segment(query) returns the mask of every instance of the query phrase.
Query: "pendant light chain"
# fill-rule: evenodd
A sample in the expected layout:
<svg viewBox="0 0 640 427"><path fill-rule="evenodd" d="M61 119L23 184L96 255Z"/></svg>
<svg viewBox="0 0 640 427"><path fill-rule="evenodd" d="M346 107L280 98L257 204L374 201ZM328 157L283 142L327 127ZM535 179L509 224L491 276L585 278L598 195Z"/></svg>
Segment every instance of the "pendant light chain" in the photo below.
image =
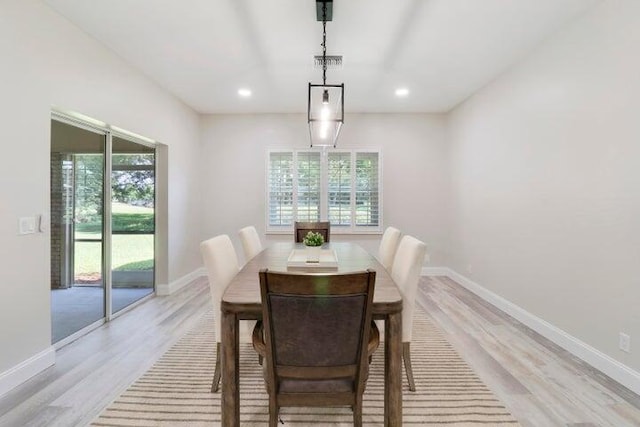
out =
<svg viewBox="0 0 640 427"><path fill-rule="evenodd" d="M323 15L323 40L322 44L323 52L323 85L326 85L326 72L327 68L326 55L326 10L327 10L326 6L326 2L323 2L323 9L322 7Z"/></svg>

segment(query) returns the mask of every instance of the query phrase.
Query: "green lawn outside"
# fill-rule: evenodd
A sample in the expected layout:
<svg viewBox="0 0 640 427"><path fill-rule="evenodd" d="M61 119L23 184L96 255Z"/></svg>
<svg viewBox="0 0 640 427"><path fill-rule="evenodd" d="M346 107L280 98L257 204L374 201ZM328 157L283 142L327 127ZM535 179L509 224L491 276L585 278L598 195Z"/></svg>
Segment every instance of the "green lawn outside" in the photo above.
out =
<svg viewBox="0 0 640 427"><path fill-rule="evenodd" d="M114 270L148 270L153 269L154 249L154 209L150 208L128 205L121 203L113 203L113 209L112 266ZM75 251L75 274L101 273L101 241L96 242L76 242ZM81 223L76 225L76 239L101 239L102 231L102 225L101 220L97 221ZM136 232L136 234L121 234L127 232Z"/></svg>
<svg viewBox="0 0 640 427"><path fill-rule="evenodd" d="M113 233L131 232L153 234L155 225L154 212L153 208L134 206L116 202L112 204L112 215L113 219L112 226ZM81 234L82 238L89 238L101 235L102 229L102 217L97 217L92 220L76 224L76 237L81 237L77 234Z"/></svg>
<svg viewBox="0 0 640 427"><path fill-rule="evenodd" d="M112 265L114 270L148 270L153 268L154 242L154 235L113 235L112 240L113 251L112 258ZM101 271L101 242L77 242L75 254L75 274L97 273Z"/></svg>

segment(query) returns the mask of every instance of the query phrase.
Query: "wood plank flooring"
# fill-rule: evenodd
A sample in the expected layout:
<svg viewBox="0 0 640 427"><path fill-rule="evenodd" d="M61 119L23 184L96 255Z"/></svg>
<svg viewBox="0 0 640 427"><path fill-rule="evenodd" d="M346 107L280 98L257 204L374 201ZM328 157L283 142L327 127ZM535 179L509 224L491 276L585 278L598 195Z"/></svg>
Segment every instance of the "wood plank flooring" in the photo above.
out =
<svg viewBox="0 0 640 427"><path fill-rule="evenodd" d="M448 278L432 277L421 279L418 301L441 329L451 343L509 409L524 427L557 426L583 427L604 426L640 426L640 397L621 386L483 301ZM209 307L207 279L201 278L173 296L154 298L95 331L58 351L56 365L28 381L0 399L0 426L85 426L135 379L144 372L181 336L193 326L197 320Z"/></svg>
<svg viewBox="0 0 640 427"><path fill-rule="evenodd" d="M418 301L440 327L444 330L449 341L507 407L524 427L555 426L587 427L598 426L640 426L640 397L499 310L482 300L453 281L444 277L421 278Z"/></svg>
<svg viewBox="0 0 640 427"><path fill-rule="evenodd" d="M0 427L29 426L66 427L87 425L98 413L143 373L179 338L188 331L210 306L209 288L206 279L201 278L171 297L155 297L63 348L57 352L55 365L10 392L0 400Z"/></svg>

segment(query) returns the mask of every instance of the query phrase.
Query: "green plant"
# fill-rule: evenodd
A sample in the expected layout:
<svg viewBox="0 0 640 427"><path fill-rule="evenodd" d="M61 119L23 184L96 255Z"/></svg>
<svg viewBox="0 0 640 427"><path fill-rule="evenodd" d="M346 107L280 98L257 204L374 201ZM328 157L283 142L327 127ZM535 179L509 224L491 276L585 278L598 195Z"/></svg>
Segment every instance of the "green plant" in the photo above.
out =
<svg viewBox="0 0 640 427"><path fill-rule="evenodd" d="M317 232L309 231L303 240L303 242L306 246L310 246L314 247L321 246L324 242L324 240L323 235Z"/></svg>

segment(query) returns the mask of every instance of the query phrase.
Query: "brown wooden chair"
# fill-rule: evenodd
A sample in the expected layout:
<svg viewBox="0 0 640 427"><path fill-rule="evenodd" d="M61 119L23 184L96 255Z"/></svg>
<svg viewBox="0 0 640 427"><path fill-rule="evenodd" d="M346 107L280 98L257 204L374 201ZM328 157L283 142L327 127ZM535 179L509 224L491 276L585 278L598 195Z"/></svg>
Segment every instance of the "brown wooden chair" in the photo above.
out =
<svg viewBox="0 0 640 427"><path fill-rule="evenodd" d="M294 238L296 243L302 243L307 233L311 231L320 233L323 237L325 242L329 242L330 238L330 222L300 222L296 221L294 225Z"/></svg>
<svg viewBox="0 0 640 427"><path fill-rule="evenodd" d="M262 301L263 323L259 322L254 330L253 339L254 348L264 359L264 370L266 386L269 396L269 426L277 427L279 408L286 406L349 406L353 409L355 426L362 426L362 398L368 373L370 356L379 345L379 333L371 319L375 277L375 270L345 274L309 274L279 273L263 270L259 272Z"/></svg>

